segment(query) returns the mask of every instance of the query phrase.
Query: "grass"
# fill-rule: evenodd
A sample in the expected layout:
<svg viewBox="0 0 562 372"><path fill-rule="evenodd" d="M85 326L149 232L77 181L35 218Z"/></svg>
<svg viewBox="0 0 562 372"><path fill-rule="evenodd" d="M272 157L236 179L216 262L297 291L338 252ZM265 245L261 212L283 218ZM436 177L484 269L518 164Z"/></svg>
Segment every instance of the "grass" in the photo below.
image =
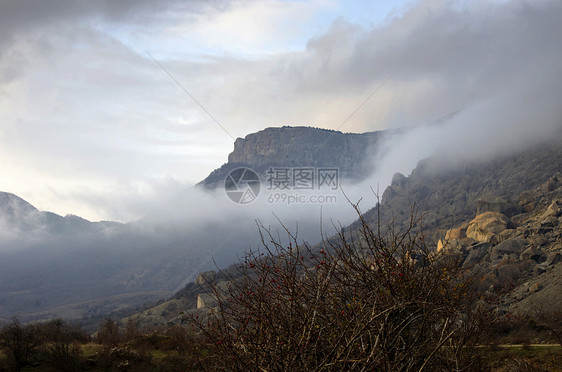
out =
<svg viewBox="0 0 562 372"><path fill-rule="evenodd" d="M562 372L562 347L558 345L493 345L479 347L478 352L481 361L475 370L481 370L499 372L524 372L545 371ZM173 370L176 365L186 365L186 354L175 350L149 349L145 357L149 355L148 359L140 370L147 371ZM104 350L104 346L92 342L81 345L83 358L87 359ZM7 361L4 353L0 352L0 370L6 366ZM26 367L23 371L43 371L43 367ZM85 369L91 371L104 370L101 366ZM109 370L118 370L114 368Z"/></svg>
<svg viewBox="0 0 562 372"><path fill-rule="evenodd" d="M562 372L562 347L553 345L543 346L511 345L507 345L502 347L494 346L485 347L481 350L483 359L488 365L492 371L502 372L513 371L558 371Z"/></svg>

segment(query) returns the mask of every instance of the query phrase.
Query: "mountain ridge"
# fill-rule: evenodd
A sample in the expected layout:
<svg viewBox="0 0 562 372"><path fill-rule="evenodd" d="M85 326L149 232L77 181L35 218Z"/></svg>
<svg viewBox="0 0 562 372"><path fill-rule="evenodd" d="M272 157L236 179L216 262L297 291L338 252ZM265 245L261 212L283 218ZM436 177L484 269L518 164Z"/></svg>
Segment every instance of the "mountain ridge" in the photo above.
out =
<svg viewBox="0 0 562 372"><path fill-rule="evenodd" d="M0 191L0 222L6 223L6 227L19 231L28 233L37 232L47 232L53 234L82 233L87 232L94 232L105 228L121 226L123 224L112 221L106 221L92 222L79 216L71 214L64 216L48 211L41 211L31 204L22 198L12 193L4 192Z"/></svg>
<svg viewBox="0 0 562 372"><path fill-rule="evenodd" d="M347 133L326 129L298 126L294 127L285 126L281 127L270 127L235 140L233 150L228 157L228 162L212 172L202 181L197 184L209 190L220 186L230 171L238 167L250 167L259 174L263 176L269 167L334 167L339 169L340 177L356 181L364 179L373 169L373 164L364 156L369 150L375 149L388 134L396 132L391 130L359 133Z"/></svg>

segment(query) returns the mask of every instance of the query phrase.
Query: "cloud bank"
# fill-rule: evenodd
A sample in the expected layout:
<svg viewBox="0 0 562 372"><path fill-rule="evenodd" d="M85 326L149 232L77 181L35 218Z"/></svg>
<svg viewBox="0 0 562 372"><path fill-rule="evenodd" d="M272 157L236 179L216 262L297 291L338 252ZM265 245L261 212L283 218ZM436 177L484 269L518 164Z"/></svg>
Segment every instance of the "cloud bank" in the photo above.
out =
<svg viewBox="0 0 562 372"><path fill-rule="evenodd" d="M373 22L357 22L361 11L366 19L372 15L342 2L172 1L103 1L95 2L59 0L48 4L41 1L5 1L0 6L0 143L1 169L0 190L15 192L41 209L77 214L94 220L105 219L128 221L142 217L205 176L225 160L233 141L146 55L148 51L237 138L272 125L310 125L355 132L422 125L456 112L449 124L401 139L403 149L392 158L404 160L399 170L407 174L419 159L438 147L450 144L456 153L487 154L493 149L511 149L545 137L560 127L561 48L562 6L558 1L414 1L375 13L385 2L371 6ZM346 118L376 90L376 94L342 126ZM385 83L386 79L406 60L402 68Z"/></svg>

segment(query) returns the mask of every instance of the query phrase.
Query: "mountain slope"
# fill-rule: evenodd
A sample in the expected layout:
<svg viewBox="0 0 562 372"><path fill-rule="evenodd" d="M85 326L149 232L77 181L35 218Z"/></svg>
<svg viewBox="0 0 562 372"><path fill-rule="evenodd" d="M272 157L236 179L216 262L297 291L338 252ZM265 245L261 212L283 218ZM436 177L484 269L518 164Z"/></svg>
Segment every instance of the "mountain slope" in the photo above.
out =
<svg viewBox="0 0 562 372"><path fill-rule="evenodd" d="M453 165L446 163L440 154L421 161L408 177L398 174L393 177L392 184L384 191L381 201L381 219L387 222L393 218L398 225L403 225L408 221L409 212L414 204L424 216L424 226L435 244L438 238L436 234L474 217L477 210L479 200L488 197L500 197L508 201L517 200L522 192L533 189L543 184L557 172L562 171L562 140L556 139L549 143L539 145L527 150L505 155L492 160L464 162ZM373 224L376 220L376 210L372 209L365 214Z"/></svg>
<svg viewBox="0 0 562 372"><path fill-rule="evenodd" d="M0 208L0 221L5 221L0 252L0 316L18 313L33 319L48 318L70 314L77 318L96 316L123 308L120 299L127 298L126 303L133 306L152 299L151 295L171 294L196 277L197 272L215 267L214 261L223 267L236 259L236 255L250 246L256 247L260 242L254 220L260 217L254 206L244 209L229 200L223 192L203 192L199 189L186 191L149 218L127 224L93 223L75 216L62 217L53 213L40 211L15 195L3 194L5 209ZM245 164L263 173L269 166L340 167L341 177L358 178L364 177L369 166L365 154L382 139L382 133L351 134L312 128L299 127L295 128L284 127L267 129L238 140L227 164L207 177L201 184L213 188L222 184L229 168ZM306 239L307 230L318 232L317 224L311 220L309 229L305 229L306 223L298 224L303 230L302 236ZM300 219L296 209L291 208L287 210L296 219ZM271 218L271 208L259 212Z"/></svg>
<svg viewBox="0 0 562 372"><path fill-rule="evenodd" d="M527 313L536 309L533 304L541 304L544 311L551 311L562 306L562 297L559 292L562 287L562 181L562 141L554 138L551 142L490 160L465 162L453 164L444 161L442 155L422 160L409 177L396 173L391 185L383 193L380 208L382 227L393 221L397 228L406 227L410 218L412 206L416 206L419 214L423 216L423 223L428 243L436 248L449 250L468 265L480 268L483 279L481 284L485 290L515 289L505 299L504 309ZM205 292L205 286L190 282L175 298L156 307L130 317L140 325L149 327L180 319L175 317L183 311L196 308L199 295ZM374 208L364 214L369 224L377 225L378 211ZM467 232L478 224L494 226L494 231ZM355 223L343 230L356 235L360 223ZM200 301L199 307L205 307L205 301Z"/></svg>

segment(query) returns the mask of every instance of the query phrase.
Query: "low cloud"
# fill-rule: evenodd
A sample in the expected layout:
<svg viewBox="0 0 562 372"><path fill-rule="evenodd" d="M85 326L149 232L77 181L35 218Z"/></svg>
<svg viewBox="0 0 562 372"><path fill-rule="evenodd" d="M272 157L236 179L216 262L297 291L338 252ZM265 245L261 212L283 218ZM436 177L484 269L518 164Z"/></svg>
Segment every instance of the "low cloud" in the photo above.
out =
<svg viewBox="0 0 562 372"><path fill-rule="evenodd" d="M374 25L354 24L344 18L336 19L327 30L311 32L305 25L327 9L338 8L337 1L324 5L314 2L295 3L267 2L268 7L257 2L159 2L157 11L151 2L78 2L61 0L56 2L26 1L3 2L0 14L2 31L0 59L0 115L3 123L0 133L2 173L11 175L0 179L0 189L20 195L41 207L63 214L74 213L93 219L117 219L124 221L142 217L149 210L134 206L133 198L138 195L138 205L152 205L141 200L167 191L159 186L164 178L177 185L193 185L226 160L233 141L148 55L146 49L234 136L239 138L268 126L309 125L355 132L422 125L456 112L454 129L440 129L428 136L427 144L455 143L457 153L466 150L483 155L498 147L513 148L544 137L561 125L557 99L560 95L562 50L558 46L558 35L562 34L562 5L556 1L449 2L438 0L417 1L400 8L386 22ZM223 30L257 16L275 21L252 40L254 51L248 55L228 50ZM302 30L305 42L292 42L294 34L274 50L258 54L259 45L275 44L279 26L291 15L292 30ZM429 151L409 149L411 165ZM232 38L243 40L245 31L232 30ZM138 192L139 186L153 188L146 192ZM477 143L462 142L473 137ZM359 111L346 120L364 102ZM217 33L208 34L216 26Z"/></svg>

